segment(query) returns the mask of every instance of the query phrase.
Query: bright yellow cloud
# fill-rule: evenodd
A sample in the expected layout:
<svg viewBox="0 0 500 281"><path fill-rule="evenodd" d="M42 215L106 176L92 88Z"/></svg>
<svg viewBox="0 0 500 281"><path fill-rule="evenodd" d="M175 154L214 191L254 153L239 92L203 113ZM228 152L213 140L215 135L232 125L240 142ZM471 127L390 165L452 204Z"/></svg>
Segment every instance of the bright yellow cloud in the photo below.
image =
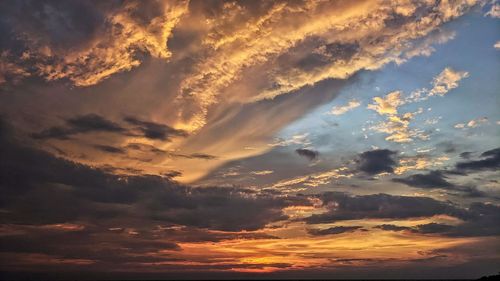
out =
<svg viewBox="0 0 500 281"><path fill-rule="evenodd" d="M388 94L383 98L381 97L375 97L373 98L374 104L369 104L367 108L376 111L378 114L383 115L393 115L397 114L397 109L403 102L401 99L401 93L400 91L396 91Z"/></svg>

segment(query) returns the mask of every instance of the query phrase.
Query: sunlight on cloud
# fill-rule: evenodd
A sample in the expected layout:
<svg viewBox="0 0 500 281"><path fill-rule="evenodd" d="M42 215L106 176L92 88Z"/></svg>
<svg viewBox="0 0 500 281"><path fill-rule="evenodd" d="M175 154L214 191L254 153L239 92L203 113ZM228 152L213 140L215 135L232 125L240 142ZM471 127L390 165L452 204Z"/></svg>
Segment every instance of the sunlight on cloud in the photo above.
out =
<svg viewBox="0 0 500 281"><path fill-rule="evenodd" d="M427 278L442 277L475 279L474 274L494 271L498 259L500 209L498 127L498 88L496 51L498 3L487 0L412 0L182 1L34 1L0 2L0 241L0 271L23 276L47 275L67 279L104 275L116 280L140 276L149 279L318 278Z"/></svg>
<svg viewBox="0 0 500 281"><path fill-rule="evenodd" d="M242 71L249 67L264 63L273 64L271 60L287 50L303 45L314 50L319 56L323 56L325 62L306 72L292 65L277 65L277 69L273 71L269 81L273 86L251 97L248 101L258 101L264 99L271 99L279 95L288 93L328 78L346 79L361 69L375 70L390 62L402 63L407 59L400 57L413 46L410 41L427 35L441 24L463 14L473 3L453 3L443 2L433 10L427 9L428 14L423 15L418 23L409 21L390 28L384 23L396 16L411 17L411 13L428 5L423 2L399 4L376 5L371 1L343 4L339 7L339 3L314 1L291 7L285 6L279 3L270 8L265 14L242 25L234 14L240 13L243 8L232 4L227 6L223 18L233 25L229 28L225 22L214 26L215 35L209 35L205 43L213 49L213 53L197 66L197 71L184 80L182 84L179 99L188 98L199 105L194 114L180 114L183 120L175 126L191 131L197 130L205 124L208 107L217 102L217 98L229 84L241 78ZM354 53L343 56L325 52L325 48L336 45L349 47L353 46ZM294 18L295 24L291 26L278 19L285 18Z"/></svg>
<svg viewBox="0 0 500 281"><path fill-rule="evenodd" d="M187 2L172 2L157 2L158 15L144 21L136 15L140 12L140 2L127 2L121 10L112 11L105 15L105 22L102 32L86 45L78 48L63 49L46 42L42 35L35 33L25 33L20 36L26 43L28 48L22 60L33 62L36 68L36 73L49 81L67 78L76 86L90 86L98 83L114 74L131 70L141 64L138 53L144 52L161 59L168 59L172 54L167 48L166 43L179 19L187 12ZM56 10L51 9L49 13L58 14ZM59 15L64 18L63 14Z"/></svg>
<svg viewBox="0 0 500 281"><path fill-rule="evenodd" d="M433 88L429 92L429 96L440 95L438 96L443 96L453 89L459 86L458 82L464 78L467 78L469 75L469 73L464 71L456 71L451 68L445 68L438 76L434 78L433 84Z"/></svg>
<svg viewBox="0 0 500 281"><path fill-rule="evenodd" d="M418 115L424 113L423 107L414 112L407 112L402 114L398 114L398 107L408 104L424 101L433 96L444 96L450 91L458 87L461 80L468 77L469 73L465 71L457 71L447 67L433 79L432 83L433 87L429 90L426 88L421 88L414 91L409 95L404 97L402 91L395 91L388 94L384 97L373 97L373 103L368 105L367 108L375 111L382 116L386 116L386 121L370 126L369 129L388 134L385 140L400 143L407 143L412 141L416 138L423 140L428 140L430 136L420 129L410 129L410 122ZM472 119L466 126L473 127L477 126L478 121ZM439 119L434 120L426 120L424 124L435 124ZM467 124L456 124L455 128L464 128Z"/></svg>
<svg viewBox="0 0 500 281"><path fill-rule="evenodd" d="M350 172L349 172L347 167L340 167L342 168L337 168L330 171L322 172L294 178L280 181L272 185L271 188L281 188L294 186L299 185L299 186L314 187L327 184L331 182L332 180L342 178L349 178L354 175ZM290 191L295 191L300 190L305 188L291 188Z"/></svg>

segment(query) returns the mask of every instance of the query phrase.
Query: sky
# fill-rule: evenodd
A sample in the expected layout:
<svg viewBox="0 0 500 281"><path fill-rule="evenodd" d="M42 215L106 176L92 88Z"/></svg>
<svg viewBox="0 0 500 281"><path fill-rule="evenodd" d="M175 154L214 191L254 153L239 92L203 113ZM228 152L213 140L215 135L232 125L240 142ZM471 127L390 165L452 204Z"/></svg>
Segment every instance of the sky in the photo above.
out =
<svg viewBox="0 0 500 281"><path fill-rule="evenodd" d="M0 279L22 278L141 279L336 278L476 278L497 273L500 265L500 2L487 0L309 1L4 1L0 4Z"/></svg>

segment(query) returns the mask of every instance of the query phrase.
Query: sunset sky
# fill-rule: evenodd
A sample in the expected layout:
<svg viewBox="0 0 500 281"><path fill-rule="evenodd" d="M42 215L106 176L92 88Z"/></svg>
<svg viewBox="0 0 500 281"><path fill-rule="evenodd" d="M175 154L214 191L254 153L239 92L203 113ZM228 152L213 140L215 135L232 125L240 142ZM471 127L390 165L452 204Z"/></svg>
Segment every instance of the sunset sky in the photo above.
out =
<svg viewBox="0 0 500 281"><path fill-rule="evenodd" d="M487 0L301 1L16 1L0 0L0 279L34 277L101 278L344 278L474 278L499 272L500 266L500 2Z"/></svg>

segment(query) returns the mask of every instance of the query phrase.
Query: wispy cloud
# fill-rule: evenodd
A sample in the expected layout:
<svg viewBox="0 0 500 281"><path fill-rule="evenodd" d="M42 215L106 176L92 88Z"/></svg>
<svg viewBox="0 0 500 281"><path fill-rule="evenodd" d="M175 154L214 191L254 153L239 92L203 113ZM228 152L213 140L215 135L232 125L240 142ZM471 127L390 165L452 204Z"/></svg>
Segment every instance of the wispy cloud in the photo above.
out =
<svg viewBox="0 0 500 281"><path fill-rule="evenodd" d="M475 128L480 126L489 122L487 117L482 117L480 118L474 119L469 121L465 123L459 123L453 126L456 128L459 129Z"/></svg>
<svg viewBox="0 0 500 281"><path fill-rule="evenodd" d="M315 187L327 184L331 182L332 180L342 178L349 178L354 175L345 167L340 168L334 169L329 171L316 173L304 176L296 177L295 178L282 180L272 185L271 187L280 189L285 187L298 186L298 189L302 189L305 187Z"/></svg>
<svg viewBox="0 0 500 281"><path fill-rule="evenodd" d="M458 87L458 82L463 79L468 77L469 73L465 71L457 71L451 68L447 67L436 77L434 78L433 83L433 88L429 92L429 96L440 95L438 96L443 96L453 89Z"/></svg>
<svg viewBox="0 0 500 281"><path fill-rule="evenodd" d="M360 102L354 99L352 100L350 100L346 105L340 106L334 106L329 113L329 114L336 115L341 115L346 113L351 110L360 106L361 104Z"/></svg>

